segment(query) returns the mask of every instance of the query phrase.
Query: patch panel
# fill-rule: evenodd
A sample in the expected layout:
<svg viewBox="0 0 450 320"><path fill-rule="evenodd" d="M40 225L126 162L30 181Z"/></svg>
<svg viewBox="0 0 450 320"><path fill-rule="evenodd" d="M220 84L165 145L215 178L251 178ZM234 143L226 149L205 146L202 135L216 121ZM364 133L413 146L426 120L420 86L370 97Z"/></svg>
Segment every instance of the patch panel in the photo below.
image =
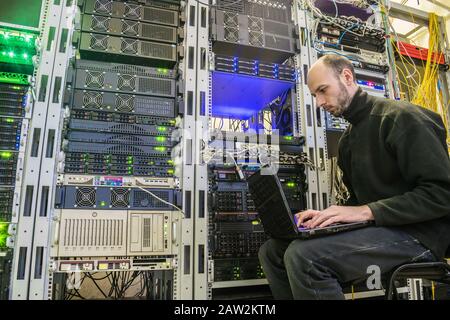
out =
<svg viewBox="0 0 450 320"><path fill-rule="evenodd" d="M133 59L133 63L151 66L166 67L171 68L177 63L177 46L174 44L167 44L113 36L81 32L79 43L79 51L82 59L90 59L126 63Z"/></svg>
<svg viewBox="0 0 450 320"><path fill-rule="evenodd" d="M319 23L317 31L318 40L329 46L335 46L339 47L341 45L345 46L349 48L360 48L364 50L379 52L381 53L385 51L385 34L383 30L370 27L363 23L359 24L341 17L334 20L338 25L344 28L352 28L352 32L347 32L344 30L330 27L328 22L323 23ZM355 33L363 34L365 35L356 35ZM349 49L354 50L356 49Z"/></svg>
<svg viewBox="0 0 450 320"><path fill-rule="evenodd" d="M84 7L83 8L84 13L88 13L113 17L117 18L135 20L174 26L178 26L179 14L176 10L180 10L178 6L168 4L161 2L151 2L151 7L142 5L135 3L123 2L107 0L86 0L78 4ZM156 8L156 6L161 6L161 8Z"/></svg>
<svg viewBox="0 0 450 320"><path fill-rule="evenodd" d="M91 132L74 131L70 131L66 136L69 141L69 143L74 142L95 143L110 144L142 145L143 146L163 146L172 147L173 144L170 137L160 136L141 136L121 134L114 134Z"/></svg>
<svg viewBox="0 0 450 320"><path fill-rule="evenodd" d="M142 22L134 20L122 19L115 18L104 16L83 14L81 29L85 32L92 32L111 35L130 37L163 42L172 43L176 43L178 31L177 28Z"/></svg>
<svg viewBox="0 0 450 320"><path fill-rule="evenodd" d="M73 99L71 106L72 110L82 109L86 110L112 112L117 112L131 114L135 114L166 117L175 117L175 99L156 97L129 94L125 94L108 92L100 92L96 91L75 89Z"/></svg>
<svg viewBox="0 0 450 320"><path fill-rule="evenodd" d="M145 210L173 210L173 208L165 203L158 200L151 195L142 190L134 188L91 187L57 186L57 195L55 198L55 204L56 208L67 209L113 209L117 210L122 209ZM174 190L162 189L151 189L145 188L160 198L170 203L176 204L175 194Z"/></svg>
<svg viewBox="0 0 450 320"><path fill-rule="evenodd" d="M164 124L150 125L145 124L125 123L119 123L99 121L91 121L75 119L71 119L69 124L69 128L73 130L78 130L100 132L114 133L131 134L147 136L159 135L169 137L173 129L166 124L171 122L171 120L167 119L162 120Z"/></svg>

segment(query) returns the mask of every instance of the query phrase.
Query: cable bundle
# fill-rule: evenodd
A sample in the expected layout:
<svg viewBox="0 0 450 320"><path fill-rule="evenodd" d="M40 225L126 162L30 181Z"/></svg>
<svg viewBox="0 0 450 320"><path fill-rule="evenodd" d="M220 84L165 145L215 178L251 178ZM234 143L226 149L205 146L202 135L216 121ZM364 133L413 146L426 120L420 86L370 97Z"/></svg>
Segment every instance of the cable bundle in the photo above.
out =
<svg viewBox="0 0 450 320"><path fill-rule="evenodd" d="M435 58L433 60L433 54L439 52L439 36L440 32L439 28L438 19L436 15L430 12L429 17L429 36L428 55L423 78L413 98L412 103L419 105L425 108L440 114L443 120L445 127L448 133L448 121L447 116L449 104L448 100L444 103L443 99L442 92L439 85L439 65ZM450 151L450 137L447 137L447 144Z"/></svg>

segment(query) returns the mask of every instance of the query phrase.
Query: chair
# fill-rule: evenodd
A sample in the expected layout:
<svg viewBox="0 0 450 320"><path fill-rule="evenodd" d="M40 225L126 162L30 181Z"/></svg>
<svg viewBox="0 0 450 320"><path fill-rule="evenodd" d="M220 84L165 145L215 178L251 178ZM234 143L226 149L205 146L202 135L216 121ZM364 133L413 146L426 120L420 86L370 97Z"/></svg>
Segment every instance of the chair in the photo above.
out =
<svg viewBox="0 0 450 320"><path fill-rule="evenodd" d="M445 260L438 262L424 262L412 263L404 264L396 268L391 274L388 284L386 292L386 299L392 300L394 295L394 290L397 286L397 282L398 280L415 278L424 279L447 284L450 284L450 264ZM445 255L446 257L450 257L450 246Z"/></svg>

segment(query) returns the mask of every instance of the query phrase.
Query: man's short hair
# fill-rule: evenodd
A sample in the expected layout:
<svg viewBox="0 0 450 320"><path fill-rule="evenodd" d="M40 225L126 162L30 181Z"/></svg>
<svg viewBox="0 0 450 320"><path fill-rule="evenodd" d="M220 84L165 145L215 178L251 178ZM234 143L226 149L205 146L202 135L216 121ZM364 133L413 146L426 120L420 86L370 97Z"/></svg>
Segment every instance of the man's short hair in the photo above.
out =
<svg viewBox="0 0 450 320"><path fill-rule="evenodd" d="M332 69L335 75L338 79L342 72L345 68L351 70L355 84L356 82L356 76L353 65L350 60L342 56L334 54L327 54L329 55L322 56L320 59L326 66Z"/></svg>

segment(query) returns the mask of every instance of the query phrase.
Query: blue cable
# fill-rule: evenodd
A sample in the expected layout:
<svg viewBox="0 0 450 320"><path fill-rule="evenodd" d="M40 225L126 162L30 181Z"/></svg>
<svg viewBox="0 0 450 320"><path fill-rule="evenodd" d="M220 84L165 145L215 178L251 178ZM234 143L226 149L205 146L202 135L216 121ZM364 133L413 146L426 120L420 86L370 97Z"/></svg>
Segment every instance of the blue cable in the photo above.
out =
<svg viewBox="0 0 450 320"><path fill-rule="evenodd" d="M342 39L346 32L350 30L359 25L360 24L357 23L353 24L350 28L346 29L345 30L341 35L338 40L338 46L341 43Z"/></svg>

